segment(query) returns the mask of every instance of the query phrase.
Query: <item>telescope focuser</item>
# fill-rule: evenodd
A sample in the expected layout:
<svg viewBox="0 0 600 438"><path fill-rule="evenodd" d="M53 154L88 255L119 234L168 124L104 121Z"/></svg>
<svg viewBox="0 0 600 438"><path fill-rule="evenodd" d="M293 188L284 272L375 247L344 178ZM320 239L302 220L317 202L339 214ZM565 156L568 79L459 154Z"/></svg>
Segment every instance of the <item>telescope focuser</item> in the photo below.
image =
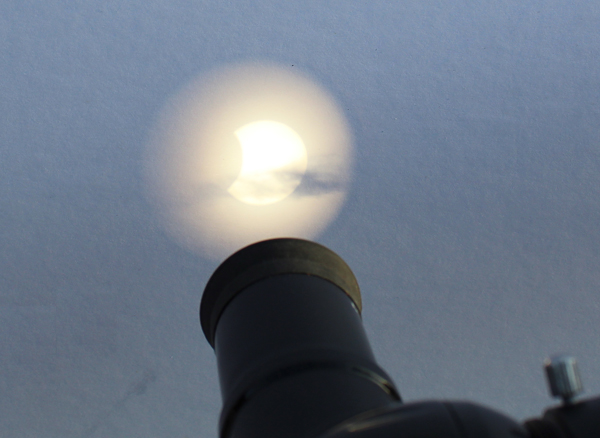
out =
<svg viewBox="0 0 600 438"><path fill-rule="evenodd" d="M259 242L238 251L221 264L211 277L205 289L200 308L201 327L216 355L223 403L219 427L220 438L600 438L600 398L575 401L582 387L575 359L568 356L555 357L546 361L545 368L551 394L564 400L562 405L545 411L543 417L529 420L522 424L494 410L471 402L434 400L403 404L394 382L376 362L362 324L360 290L351 269L336 253L316 243L299 239L284 238Z"/></svg>

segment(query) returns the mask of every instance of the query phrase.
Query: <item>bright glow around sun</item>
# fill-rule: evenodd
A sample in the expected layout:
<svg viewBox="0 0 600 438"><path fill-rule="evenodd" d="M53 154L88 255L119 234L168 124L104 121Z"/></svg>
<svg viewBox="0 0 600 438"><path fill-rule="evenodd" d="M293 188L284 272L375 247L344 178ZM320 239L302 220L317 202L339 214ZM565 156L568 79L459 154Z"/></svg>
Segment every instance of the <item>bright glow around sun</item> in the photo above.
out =
<svg viewBox="0 0 600 438"><path fill-rule="evenodd" d="M258 121L246 125L236 130L235 134L239 141L242 149L242 168L237 178L228 189L229 193L244 203L256 205L265 205L280 201L292 193L299 185L307 167L307 158L306 149L301 139L296 132L284 124L272 121Z"/></svg>
<svg viewBox="0 0 600 438"><path fill-rule="evenodd" d="M201 77L184 88L168 102L151 136L146 157L146 179L151 197L169 232L181 244L210 258L221 258L246 245L261 240L278 237L295 237L312 239L328 225L342 206L349 183L352 152L350 131L343 113L327 92L297 70L270 64L247 63L218 69Z"/></svg>

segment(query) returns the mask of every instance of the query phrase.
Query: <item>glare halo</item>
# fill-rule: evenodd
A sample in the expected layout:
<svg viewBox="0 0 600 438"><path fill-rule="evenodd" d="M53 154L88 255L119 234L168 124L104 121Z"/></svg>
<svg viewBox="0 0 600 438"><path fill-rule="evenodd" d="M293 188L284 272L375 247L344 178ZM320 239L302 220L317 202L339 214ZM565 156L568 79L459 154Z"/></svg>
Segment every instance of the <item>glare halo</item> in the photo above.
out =
<svg viewBox="0 0 600 438"><path fill-rule="evenodd" d="M274 65L251 63L218 69L193 81L168 102L151 135L146 159L145 174L151 200L163 218L168 231L180 244L207 257L219 259L250 243L274 237L294 237L312 239L324 229L336 215L344 201L350 178L352 152L350 131L342 112L329 94L297 70ZM279 201L261 205L244 202L233 196L228 189L239 179L244 160L237 130L256 121L272 121L286 126L300 138L306 150L306 168L303 174L293 170L290 174L301 176L301 181L289 195Z"/></svg>

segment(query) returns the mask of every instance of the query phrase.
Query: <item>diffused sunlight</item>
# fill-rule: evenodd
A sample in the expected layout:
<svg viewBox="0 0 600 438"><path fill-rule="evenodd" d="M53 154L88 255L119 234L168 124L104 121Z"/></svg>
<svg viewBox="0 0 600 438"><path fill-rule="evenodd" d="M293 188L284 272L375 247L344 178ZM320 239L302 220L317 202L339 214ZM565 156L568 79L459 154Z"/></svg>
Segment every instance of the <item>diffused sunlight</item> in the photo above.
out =
<svg viewBox="0 0 600 438"><path fill-rule="evenodd" d="M277 66L252 63L221 69L203 77L186 87L168 103L153 133L146 160L146 175L150 195L171 234L182 244L210 258L220 258L246 245L260 240L277 237L313 238L333 220L344 201L350 176L351 156L351 137L346 121L331 97L311 80L294 70Z"/></svg>

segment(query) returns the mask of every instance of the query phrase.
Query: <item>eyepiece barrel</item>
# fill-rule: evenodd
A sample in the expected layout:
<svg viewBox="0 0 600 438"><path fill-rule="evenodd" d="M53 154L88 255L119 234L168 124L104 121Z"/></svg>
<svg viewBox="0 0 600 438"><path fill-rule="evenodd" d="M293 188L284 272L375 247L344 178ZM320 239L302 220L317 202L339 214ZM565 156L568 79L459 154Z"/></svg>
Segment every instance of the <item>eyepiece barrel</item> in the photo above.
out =
<svg viewBox="0 0 600 438"><path fill-rule="evenodd" d="M332 251L318 244L304 240L287 238L264 241L248 246L229 257L215 272L207 284L200 307L201 324L206 337L215 350L224 405L220 423L220 438L296 437L315 436L343 420L368 410L382 407L400 399L395 387L383 370L376 364L360 319L361 303L360 292L354 275L345 262Z"/></svg>
<svg viewBox="0 0 600 438"><path fill-rule="evenodd" d="M217 323L222 312L235 295L251 284L270 277L283 274L300 274L318 277L333 283L346 293L360 313L362 309L360 290L355 277L348 265L335 253L322 245L306 240L290 238L278 238L259 242L246 247L233 254L221 264L211 277L204 291L200 309L200 318L203 331L209 343L214 347L214 335Z"/></svg>

